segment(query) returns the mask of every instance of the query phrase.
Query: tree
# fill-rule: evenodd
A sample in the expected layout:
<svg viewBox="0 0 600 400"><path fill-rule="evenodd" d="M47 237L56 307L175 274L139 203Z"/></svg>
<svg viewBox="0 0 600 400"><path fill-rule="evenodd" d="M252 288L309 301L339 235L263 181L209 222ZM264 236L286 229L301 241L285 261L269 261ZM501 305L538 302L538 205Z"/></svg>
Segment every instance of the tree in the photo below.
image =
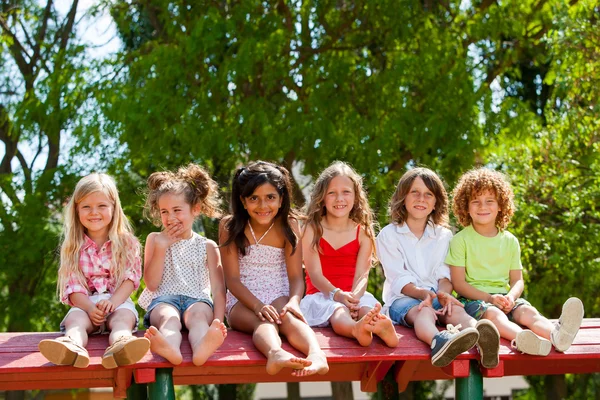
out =
<svg viewBox="0 0 600 400"><path fill-rule="evenodd" d="M3 202L0 211L0 264L7 267L0 270L0 307L6 311L0 322L0 330L25 331L35 329L55 329L58 324L59 306L54 300L57 264L55 254L60 233L59 217L63 201L72 187L69 167L61 166L61 157L67 157L65 150L67 131L76 136L78 113L88 97L82 89L85 82L85 72L82 48L75 37L76 18L78 1L74 0L65 15L59 14L52 0L43 5L36 1L1 1L0 6L0 77L0 139L4 145L4 153L0 162L0 196Z"/></svg>

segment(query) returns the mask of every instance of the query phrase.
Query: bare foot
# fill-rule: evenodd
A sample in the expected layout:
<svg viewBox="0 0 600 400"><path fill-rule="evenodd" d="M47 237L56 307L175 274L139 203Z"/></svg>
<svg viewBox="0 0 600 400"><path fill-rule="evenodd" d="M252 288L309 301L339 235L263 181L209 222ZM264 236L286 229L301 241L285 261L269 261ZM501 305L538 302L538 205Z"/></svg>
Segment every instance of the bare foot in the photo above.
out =
<svg viewBox="0 0 600 400"><path fill-rule="evenodd" d="M150 348L152 352L159 355L163 357L173 364L177 365L181 364L182 360L182 355L180 349L173 346L169 343L161 332L154 326L150 326L146 331L144 335L146 338L150 340Z"/></svg>
<svg viewBox="0 0 600 400"><path fill-rule="evenodd" d="M322 375L327 373L329 370L329 368L325 354L322 352L308 354L307 359L313 362L311 365L301 370L293 371L292 375L300 377L316 374Z"/></svg>
<svg viewBox="0 0 600 400"><path fill-rule="evenodd" d="M304 358L299 358L288 352L282 349L278 349L276 350L272 350L269 352L266 370L268 374L273 375L277 374L279 372L284 368L291 368L295 370L302 370L312 364L312 361Z"/></svg>
<svg viewBox="0 0 600 400"><path fill-rule="evenodd" d="M206 361L216 350L223 342L227 334L227 329L224 324L217 319L214 319L208 330L204 336L193 349L193 361L194 365L199 366L203 365Z"/></svg>
<svg viewBox="0 0 600 400"><path fill-rule="evenodd" d="M365 347L370 345L372 341L372 332L369 327L372 322L372 320L379 312L381 305L377 304L380 308L375 307L372 309L359 320L356 323L352 329L352 335L356 338L360 345Z"/></svg>
<svg viewBox="0 0 600 400"><path fill-rule="evenodd" d="M378 314L372 319L371 323L367 329L371 330L375 334L383 340L387 346L391 347L395 347L399 344L399 340L392 322L388 317L382 314Z"/></svg>

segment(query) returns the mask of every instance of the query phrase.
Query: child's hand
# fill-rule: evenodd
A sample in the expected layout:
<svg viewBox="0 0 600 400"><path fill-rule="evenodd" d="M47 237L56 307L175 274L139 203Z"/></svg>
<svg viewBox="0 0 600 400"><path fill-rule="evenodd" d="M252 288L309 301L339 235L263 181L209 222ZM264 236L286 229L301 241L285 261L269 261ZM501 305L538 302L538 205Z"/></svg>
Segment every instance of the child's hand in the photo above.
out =
<svg viewBox="0 0 600 400"><path fill-rule="evenodd" d="M156 236L155 243L157 245L166 248L179 241L182 240L183 229L183 225L178 222L172 222L167 226Z"/></svg>
<svg viewBox="0 0 600 400"><path fill-rule="evenodd" d="M442 315L446 315L451 316L452 314L452 307L460 307L464 308L464 305L460 301L450 294L442 291L438 291L437 296L438 301L443 307L441 311Z"/></svg>
<svg viewBox="0 0 600 400"><path fill-rule="evenodd" d="M89 317L93 325L97 326L101 326L105 321L106 320L104 312L97 307L95 305L93 308L87 311Z"/></svg>
<svg viewBox="0 0 600 400"><path fill-rule="evenodd" d="M108 299L104 299L106 300L102 300L97 303L96 304L96 308L100 309L104 314L105 315L107 315L113 312L115 308L115 305Z"/></svg>
<svg viewBox="0 0 600 400"><path fill-rule="evenodd" d="M343 304L351 311L358 311L359 307L358 305L360 300L356 298L354 294L350 292L339 291L334 295L334 300Z"/></svg>
<svg viewBox="0 0 600 400"><path fill-rule="evenodd" d="M491 299L490 303L492 304L504 312L506 312L505 310L508 304L507 300L505 299L504 295L500 294L493 294L495 295L491 295Z"/></svg>
<svg viewBox="0 0 600 400"><path fill-rule="evenodd" d="M281 314L280 312L280 317L282 317L288 312L290 313L305 323L307 323L300 309L299 305L296 301L290 300L282 309Z"/></svg>
<svg viewBox="0 0 600 400"><path fill-rule="evenodd" d="M506 313L508 313L514 308L515 302L515 301L514 297L510 294L503 295L506 302L505 308L502 310Z"/></svg>
<svg viewBox="0 0 600 400"><path fill-rule="evenodd" d="M442 314L442 312L437 310L433 307L433 302L434 300L437 296L434 292L428 291L427 292L424 299L421 300L423 301L419 304L418 309L419 310L423 309L423 307L429 307L433 310L434 310L435 314L440 315Z"/></svg>
<svg viewBox="0 0 600 400"><path fill-rule="evenodd" d="M254 311L261 321L268 321L273 323L282 324L278 313L275 307L269 304L259 303L259 304Z"/></svg>

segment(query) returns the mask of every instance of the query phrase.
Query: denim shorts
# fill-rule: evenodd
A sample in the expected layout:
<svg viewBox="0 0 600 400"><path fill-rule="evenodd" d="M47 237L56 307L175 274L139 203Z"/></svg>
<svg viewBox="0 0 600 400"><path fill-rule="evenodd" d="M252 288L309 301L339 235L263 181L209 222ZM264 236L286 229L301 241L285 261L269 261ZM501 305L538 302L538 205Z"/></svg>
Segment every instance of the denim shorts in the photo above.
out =
<svg viewBox="0 0 600 400"><path fill-rule="evenodd" d="M389 309L389 315L393 322L408 327L413 327L405 319L409 311L416 306L417 306L423 301L407 296L395 300ZM443 308L439 302L437 298L432 301L433 309L438 310Z"/></svg>
<svg viewBox="0 0 600 400"><path fill-rule="evenodd" d="M164 295L153 299L148 307L147 311L144 317L143 323L146 328L150 327L150 315L152 310L157 306L162 303L167 304L173 307L178 310L180 315L180 318L183 322L183 316L186 310L194 304L200 302L209 305L214 311L214 307L212 301L208 299L202 299L194 298L182 295Z"/></svg>
<svg viewBox="0 0 600 400"><path fill-rule="evenodd" d="M486 302L482 300L472 300L459 296L458 299L464 306L465 312L476 320L480 320L489 307L496 307L492 304ZM515 300L515 304L513 308L507 315L507 316L511 322L515 322L513 314L515 310L519 307L523 305L527 305L532 306L529 302L523 298L519 298Z"/></svg>

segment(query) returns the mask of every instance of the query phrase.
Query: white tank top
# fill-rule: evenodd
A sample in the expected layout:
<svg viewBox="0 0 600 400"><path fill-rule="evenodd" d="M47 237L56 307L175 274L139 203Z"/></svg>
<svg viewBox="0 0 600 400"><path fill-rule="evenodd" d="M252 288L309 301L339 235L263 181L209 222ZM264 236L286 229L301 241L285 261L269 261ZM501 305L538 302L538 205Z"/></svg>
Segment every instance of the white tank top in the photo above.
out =
<svg viewBox="0 0 600 400"><path fill-rule="evenodd" d="M206 239L192 231L192 238L179 241L171 245L166 251L162 279L156 291L151 291L146 288L140 296L138 303L143 309L147 309L153 299L165 295L184 295L192 298L201 299L207 299L212 301L211 296L209 273L207 265Z"/></svg>

